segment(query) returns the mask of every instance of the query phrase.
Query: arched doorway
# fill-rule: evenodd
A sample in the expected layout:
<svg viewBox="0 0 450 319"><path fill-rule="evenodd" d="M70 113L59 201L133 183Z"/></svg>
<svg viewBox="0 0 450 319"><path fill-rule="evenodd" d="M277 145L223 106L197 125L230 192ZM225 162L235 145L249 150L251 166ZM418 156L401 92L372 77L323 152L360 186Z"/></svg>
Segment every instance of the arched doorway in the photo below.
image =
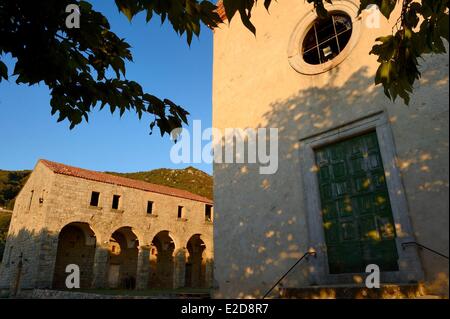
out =
<svg viewBox="0 0 450 319"><path fill-rule="evenodd" d="M113 233L109 241L108 275L107 280L108 288L117 288L134 289L136 284L138 255L138 248L139 244L138 239L131 227L122 227Z"/></svg>
<svg viewBox="0 0 450 319"><path fill-rule="evenodd" d="M58 243L53 280L53 288L60 289L66 288L65 281L68 275L66 272L67 265L72 264L79 266L80 272L80 288L91 288L92 281L93 267L95 252L96 237L94 232L87 223L75 222L62 227L58 237Z"/></svg>
<svg viewBox="0 0 450 319"><path fill-rule="evenodd" d="M206 261L204 254L206 246L201 238L201 234L197 234L192 236L189 240L187 244L188 258L187 257L185 276L185 283L186 287L191 287L198 288L205 287Z"/></svg>
<svg viewBox="0 0 450 319"><path fill-rule="evenodd" d="M150 266L149 287L168 288L173 288L174 257L175 244L168 231L160 231L153 239L150 254Z"/></svg>

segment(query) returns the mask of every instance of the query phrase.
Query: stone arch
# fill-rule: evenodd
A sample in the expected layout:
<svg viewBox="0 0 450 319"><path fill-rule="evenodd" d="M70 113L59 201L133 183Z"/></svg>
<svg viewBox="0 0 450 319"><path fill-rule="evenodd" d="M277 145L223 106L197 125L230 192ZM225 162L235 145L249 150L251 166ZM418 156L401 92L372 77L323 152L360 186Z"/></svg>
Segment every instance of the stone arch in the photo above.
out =
<svg viewBox="0 0 450 319"><path fill-rule="evenodd" d="M65 272L67 265L72 264L79 266L80 270L80 288L91 288L94 261L96 244L96 234L88 223L82 222L71 222L62 227L58 235L58 242L53 278L53 288L66 288L65 281L68 274Z"/></svg>
<svg viewBox="0 0 450 319"><path fill-rule="evenodd" d="M168 288L173 288L174 262L175 242L170 231L164 230L159 232L153 237L150 249L150 266L149 287Z"/></svg>
<svg viewBox="0 0 450 319"><path fill-rule="evenodd" d="M139 240L132 227L127 226L123 227L120 227L111 234L108 245L108 257L107 284L108 288L119 288L134 289L136 284L138 259L138 254Z"/></svg>
<svg viewBox="0 0 450 319"><path fill-rule="evenodd" d="M132 223L122 224L124 223L113 223L108 229L108 230L105 234L105 238L108 239L110 238L111 234L120 229L130 229L139 242L139 245L144 245L148 244L146 237L147 234L145 232L139 225Z"/></svg>
<svg viewBox="0 0 450 319"><path fill-rule="evenodd" d="M187 251L187 255L185 275L185 286L188 287L198 288L205 287L206 283L206 247L205 243L202 239L200 234L195 234L191 236L186 245Z"/></svg>

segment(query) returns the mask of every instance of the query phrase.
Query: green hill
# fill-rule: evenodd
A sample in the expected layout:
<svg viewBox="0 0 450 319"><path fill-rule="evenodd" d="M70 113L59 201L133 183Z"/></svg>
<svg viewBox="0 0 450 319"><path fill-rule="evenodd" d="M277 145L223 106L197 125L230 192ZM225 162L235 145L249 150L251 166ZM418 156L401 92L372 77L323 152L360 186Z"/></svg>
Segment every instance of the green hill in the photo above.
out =
<svg viewBox="0 0 450 319"><path fill-rule="evenodd" d="M0 207L4 207L12 210L14 205L14 200L16 196L25 183L31 171L27 170L17 171L10 171L0 170Z"/></svg>
<svg viewBox="0 0 450 319"><path fill-rule="evenodd" d="M2 258L6 241L6 238L11 218L11 213L2 211L0 211L0 264L2 259Z"/></svg>
<svg viewBox="0 0 450 319"><path fill-rule="evenodd" d="M149 171L127 173L105 172L107 173L148 182L186 190L199 195L212 199L213 197L213 183L212 176L204 172L193 167L188 167L184 169L157 169ZM0 170L0 206L12 210L14 205L14 200L16 196L25 183L31 171L27 170L17 171L10 171Z"/></svg>
<svg viewBox="0 0 450 319"><path fill-rule="evenodd" d="M121 173L107 172L107 173L148 182L172 187L189 191L195 194L197 194L213 200L213 184L212 177L206 173L193 167L188 167L184 169L165 169L165 168L148 171L131 173Z"/></svg>

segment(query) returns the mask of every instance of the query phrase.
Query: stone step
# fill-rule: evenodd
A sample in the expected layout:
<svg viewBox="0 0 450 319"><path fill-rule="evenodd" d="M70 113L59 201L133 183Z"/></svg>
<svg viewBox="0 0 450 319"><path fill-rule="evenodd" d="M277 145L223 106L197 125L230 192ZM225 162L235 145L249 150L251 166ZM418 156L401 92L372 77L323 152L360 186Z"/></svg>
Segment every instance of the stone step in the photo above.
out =
<svg viewBox="0 0 450 319"><path fill-rule="evenodd" d="M423 287L418 284L383 284L378 288L371 289L360 285L338 285L316 286L312 286L297 288L292 288L286 287L279 290L280 294L280 298L313 299L388 299L411 298L423 297L427 295Z"/></svg>
<svg viewBox="0 0 450 319"><path fill-rule="evenodd" d="M208 293L178 293L176 294L177 298L186 299L211 299L211 295Z"/></svg>
<svg viewBox="0 0 450 319"><path fill-rule="evenodd" d="M144 292L139 291L139 293L135 294L131 290L129 294L120 294L112 293L115 291L92 292L86 291L80 292L64 290L36 289L24 290L18 295L13 297L16 299L20 299L24 298L29 299L210 299L211 297L210 293L206 292L176 292L178 291L156 293L151 291L147 294Z"/></svg>

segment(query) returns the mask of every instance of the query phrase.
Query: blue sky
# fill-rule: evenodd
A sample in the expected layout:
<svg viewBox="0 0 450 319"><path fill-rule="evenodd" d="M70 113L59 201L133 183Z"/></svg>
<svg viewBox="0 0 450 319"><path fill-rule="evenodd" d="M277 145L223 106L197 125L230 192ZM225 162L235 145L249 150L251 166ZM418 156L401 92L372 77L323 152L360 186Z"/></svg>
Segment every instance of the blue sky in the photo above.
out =
<svg viewBox="0 0 450 319"><path fill-rule="evenodd" d="M0 127L2 132L0 146L0 169L9 170L28 169L33 168L39 157L93 170L127 172L148 170L161 167L178 168L189 166L188 164L173 164L170 160L169 153L173 143L167 135L161 139L158 128L149 136L149 118L140 120L132 113L125 113L121 119L118 114L112 115L107 107L101 111L96 110L92 113L88 124L82 123L70 131L68 121L57 123L57 117L50 114L49 91L45 85L34 86L16 85L14 79L10 78L9 82L4 81L0 82ZM134 62L127 64L127 78L138 82L143 86L144 90L161 98L168 98L188 109L191 114L189 120L201 119L203 128L211 127L212 43L212 32L204 27L199 39L194 38L190 48L184 37L180 38L167 23L161 26L159 17L155 17L150 23L146 25L143 14L136 16L130 24L125 16L118 13L113 1L93 0L94 9L101 12L109 19L112 31L124 38L132 47ZM211 174L213 168L208 164L192 164L196 167ZM2 57L8 65L10 75L12 71L11 57Z"/></svg>

